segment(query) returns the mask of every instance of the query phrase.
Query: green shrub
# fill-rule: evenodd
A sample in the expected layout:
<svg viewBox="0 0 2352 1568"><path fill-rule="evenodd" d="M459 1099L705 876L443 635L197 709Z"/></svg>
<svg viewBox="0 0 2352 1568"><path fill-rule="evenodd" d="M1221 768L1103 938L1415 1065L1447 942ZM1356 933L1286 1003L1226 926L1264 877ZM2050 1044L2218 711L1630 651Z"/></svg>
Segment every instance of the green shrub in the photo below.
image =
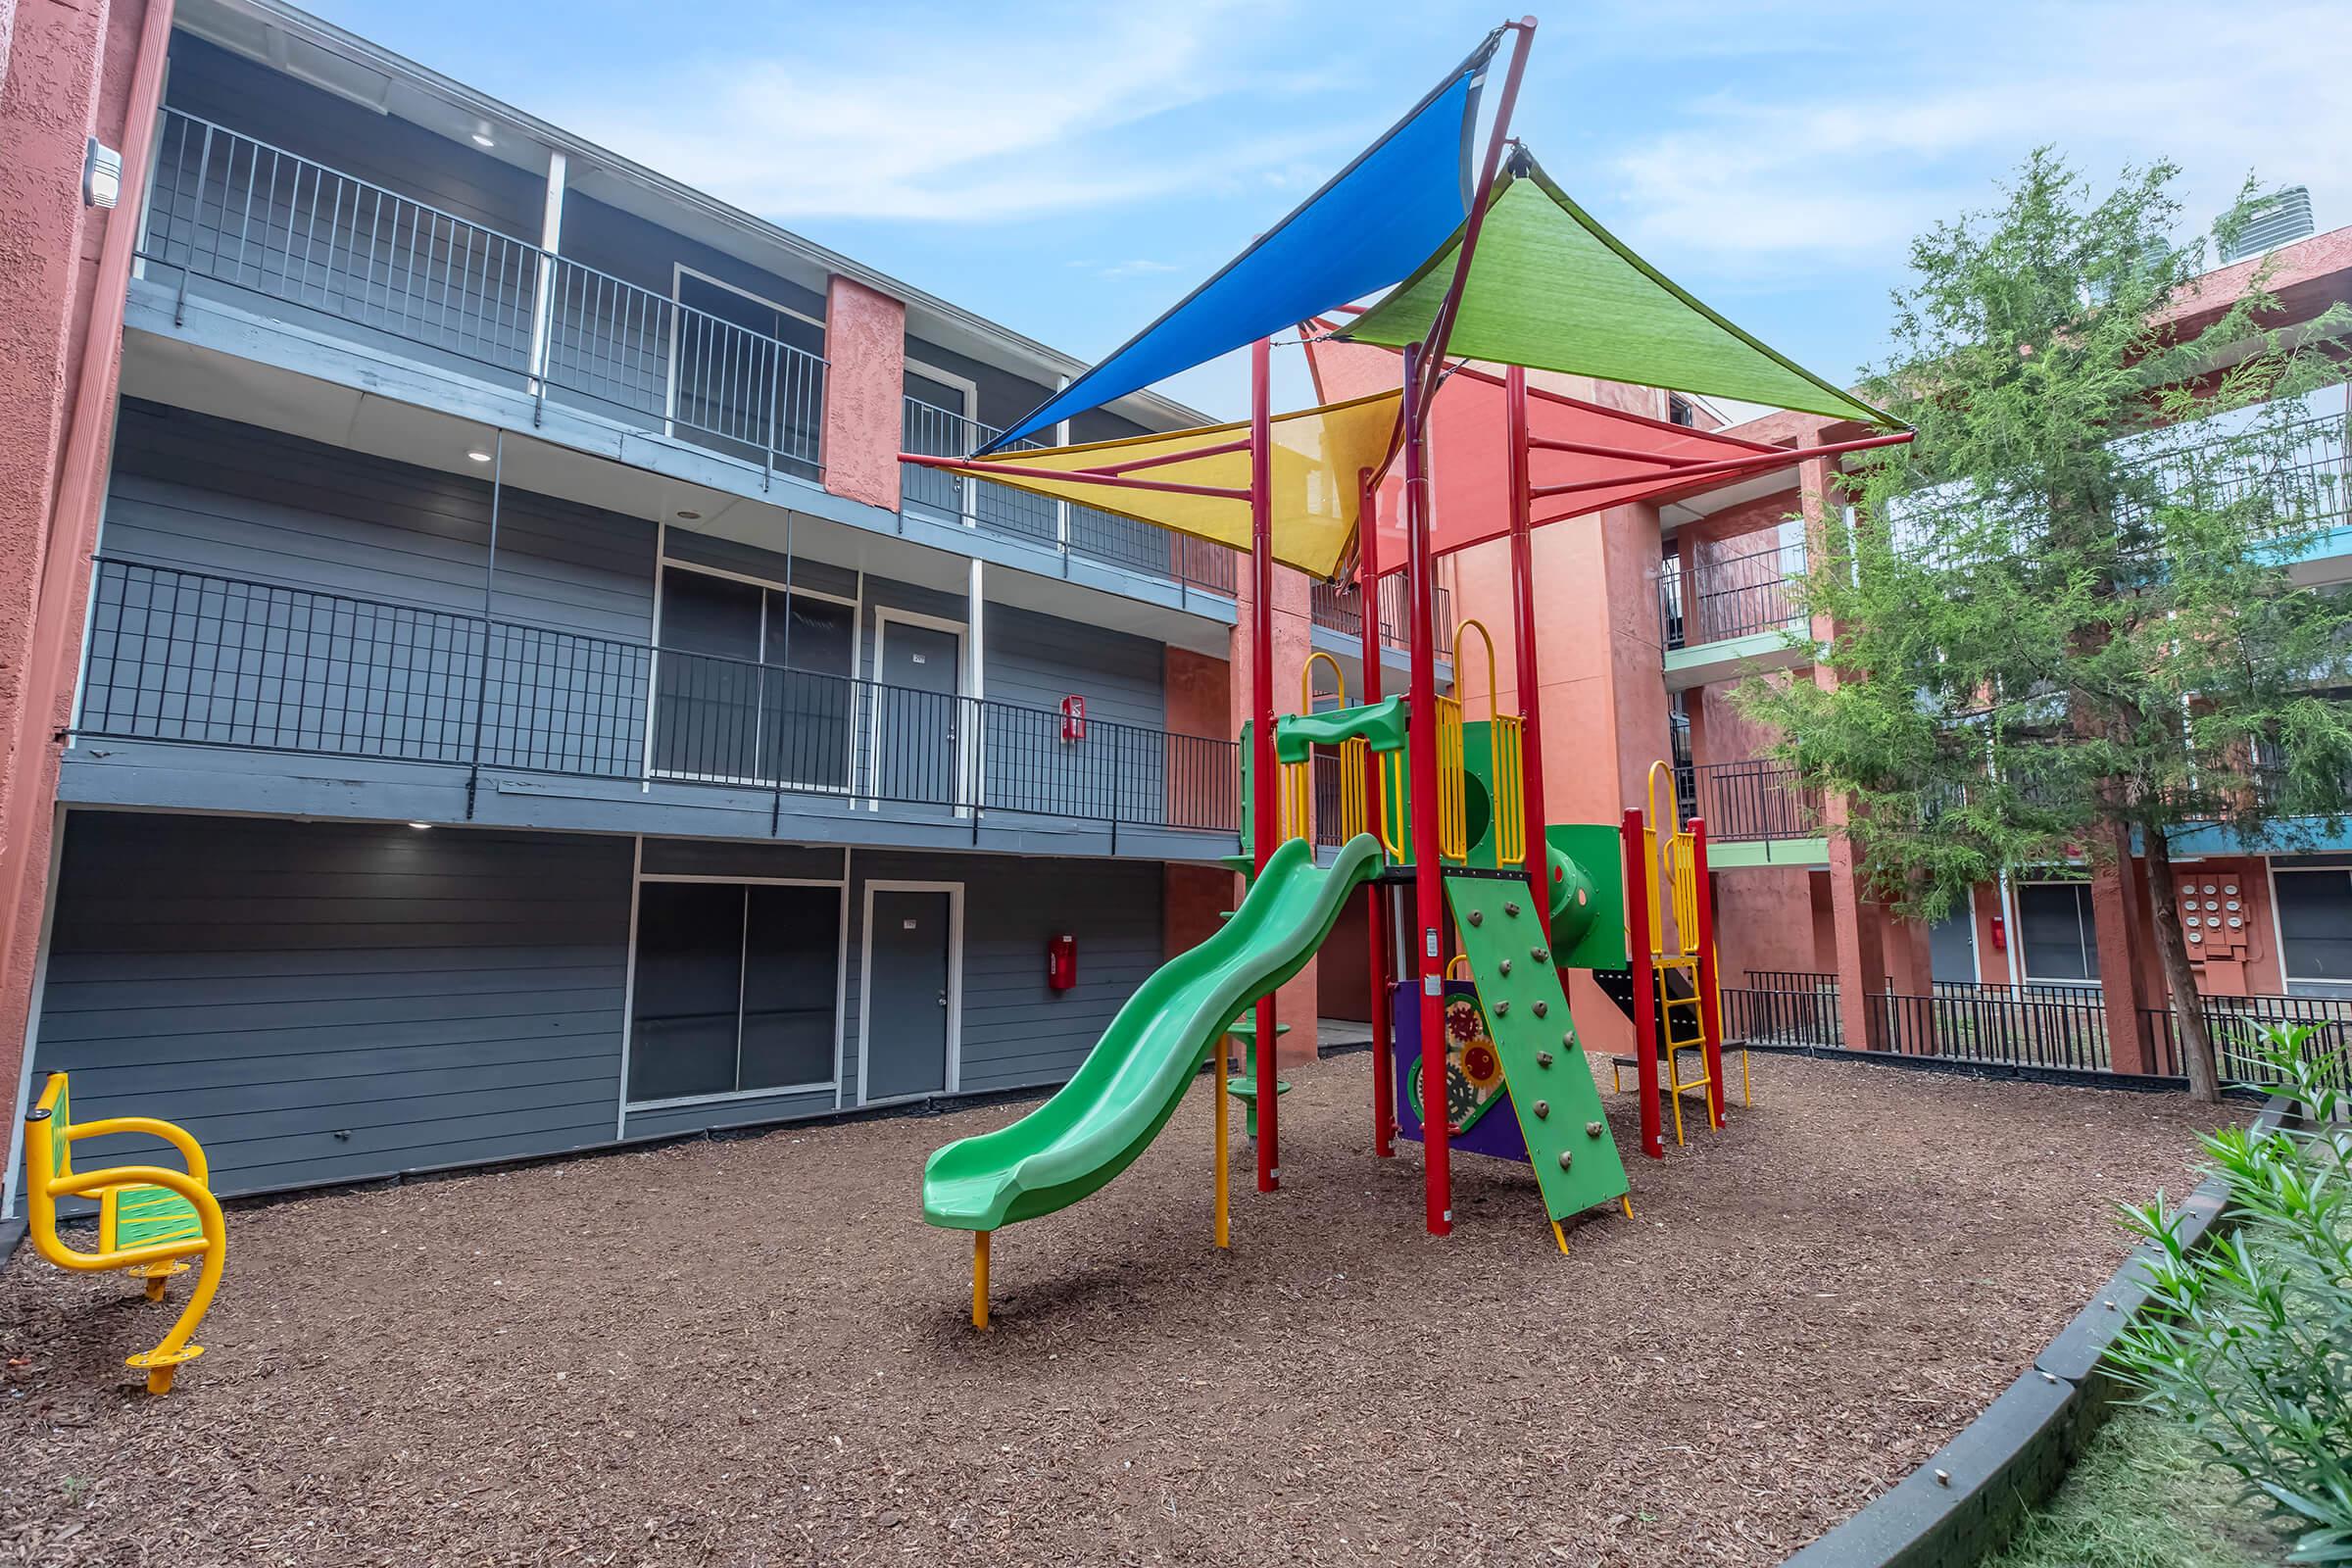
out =
<svg viewBox="0 0 2352 1568"><path fill-rule="evenodd" d="M2235 1127L2200 1140L2229 1190L2230 1231L2193 1254L2179 1240L2179 1214L2163 1200L2128 1212L2128 1223L2159 1249L2147 1309L2111 1348L2110 1361L2144 1403L2181 1422L2210 1457L2244 1481L2249 1494L2293 1517L2301 1530L2290 1563L2352 1563L2352 1135L2344 1130L2345 1095L2333 1086L2331 1066L2304 1049L2308 1028L2266 1031L2259 1053L2302 1114L2303 1127L2261 1134Z"/></svg>

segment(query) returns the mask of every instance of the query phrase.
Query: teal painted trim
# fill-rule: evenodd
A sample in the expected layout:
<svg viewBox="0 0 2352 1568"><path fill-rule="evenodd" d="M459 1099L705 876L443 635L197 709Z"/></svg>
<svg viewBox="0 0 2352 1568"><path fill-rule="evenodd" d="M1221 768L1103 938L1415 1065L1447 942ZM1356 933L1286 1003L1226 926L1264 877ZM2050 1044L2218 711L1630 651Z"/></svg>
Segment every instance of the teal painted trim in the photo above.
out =
<svg viewBox="0 0 2352 1568"><path fill-rule="evenodd" d="M2324 531L2299 548L2272 547L2265 552L2280 564L2293 565L2328 559L2352 556L2352 526L2342 526Z"/></svg>
<svg viewBox="0 0 2352 1568"><path fill-rule="evenodd" d="M1716 870L1783 866L1820 867L1829 864L1828 842L1825 836L1807 839L1712 842L1707 846L1709 868Z"/></svg>
<svg viewBox="0 0 2352 1568"><path fill-rule="evenodd" d="M2330 832L2322 818L2284 818L2268 825L2250 841L2240 839L2236 833L2214 824L2182 829L2172 834L2168 840L2172 857L2261 855L2352 852L2352 820L2345 821ZM2135 855L2145 853L2141 834L2132 833L2132 850Z"/></svg>
<svg viewBox="0 0 2352 1568"><path fill-rule="evenodd" d="M1759 662L1776 653L1797 653L1809 662L1809 654L1790 648L1788 638L1803 635L1807 623L1793 618L1783 626L1736 637L1664 651L1662 666L1669 676L1696 668L1728 663Z"/></svg>

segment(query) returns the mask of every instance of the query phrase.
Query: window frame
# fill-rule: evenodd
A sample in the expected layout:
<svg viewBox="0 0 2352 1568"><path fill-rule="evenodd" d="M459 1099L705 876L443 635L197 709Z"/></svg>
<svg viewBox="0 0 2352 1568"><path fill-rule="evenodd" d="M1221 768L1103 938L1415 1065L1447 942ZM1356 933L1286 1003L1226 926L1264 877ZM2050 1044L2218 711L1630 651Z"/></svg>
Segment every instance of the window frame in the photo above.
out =
<svg viewBox="0 0 2352 1568"><path fill-rule="evenodd" d="M648 683L645 774L649 785L654 780L717 784L852 798L857 792L856 772L858 703L857 688L863 665L863 571L859 571L856 597L677 559L666 553L666 529L657 563L653 640L655 657ZM665 649L666 575L671 568L761 589L760 665L781 669L788 666L766 664L765 656L769 593L808 598L850 610L850 700L845 706L844 756L849 775L841 784L758 776L760 744L754 743L754 775L739 776L662 768L656 761L661 696L659 662Z"/></svg>
<svg viewBox="0 0 2352 1568"><path fill-rule="evenodd" d="M628 997L619 1091L623 1123L628 1115L681 1107L830 1092L839 1107L844 1062L844 1007L847 994L850 883L846 869L839 877L770 877L725 874L637 872L633 886L631 929L625 992ZM635 892L648 884L730 885L745 891L747 907L749 889L761 886L791 886L837 889L832 1075L828 1080L639 1101L630 1099L629 1076L636 1024L635 1005L638 937ZM742 1004L739 986L737 1020L737 1072L741 1071ZM739 933L739 940L748 941L748 920Z"/></svg>
<svg viewBox="0 0 2352 1568"><path fill-rule="evenodd" d="M2019 979L2025 984L2074 986L2094 990L2103 987L2103 978L2095 973L2084 976L2040 976L2034 973L2025 928L2023 895L2027 888L2060 887L2078 890L2076 897L2078 930L2086 970L2091 969L2098 956L2095 907L2086 907L2084 900L2091 888L2088 880L2041 877L2012 879L2010 893L2014 922L2014 950L2017 956Z"/></svg>

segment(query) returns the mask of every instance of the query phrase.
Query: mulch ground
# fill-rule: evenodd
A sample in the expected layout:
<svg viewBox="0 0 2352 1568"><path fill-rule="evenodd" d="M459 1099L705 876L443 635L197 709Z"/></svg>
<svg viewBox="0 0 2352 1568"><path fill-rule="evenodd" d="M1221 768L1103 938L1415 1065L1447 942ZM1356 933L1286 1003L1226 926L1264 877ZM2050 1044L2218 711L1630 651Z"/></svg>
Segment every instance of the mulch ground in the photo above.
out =
<svg viewBox="0 0 2352 1568"><path fill-rule="evenodd" d="M1369 1563L1772 1564L1909 1471L2012 1380L2128 1250L2113 1206L2188 1186L2192 1133L2221 1114L2156 1096L1967 1081L1856 1064L1757 1056L1757 1106L1659 1164L1636 1160L1636 1220L1596 1213L1558 1255L1526 1168L1457 1156L1454 1236L1423 1235L1418 1149L1383 1163L1367 1153L1368 1055L1297 1069L1284 1119L1285 1191L1258 1197L1237 1139L1233 1251L1210 1250L1206 1080L1145 1157L1101 1196L997 1238L995 1332L968 1329L967 1238L920 1223L921 1160L936 1143L1004 1123L1025 1105L705 1143L234 1210L228 1277L177 1393L151 1399L120 1358L150 1344L165 1320L121 1277L69 1277L24 1250L0 1275L0 1562L226 1564ZM1634 1146L1633 1100L1609 1104L1620 1146Z"/></svg>

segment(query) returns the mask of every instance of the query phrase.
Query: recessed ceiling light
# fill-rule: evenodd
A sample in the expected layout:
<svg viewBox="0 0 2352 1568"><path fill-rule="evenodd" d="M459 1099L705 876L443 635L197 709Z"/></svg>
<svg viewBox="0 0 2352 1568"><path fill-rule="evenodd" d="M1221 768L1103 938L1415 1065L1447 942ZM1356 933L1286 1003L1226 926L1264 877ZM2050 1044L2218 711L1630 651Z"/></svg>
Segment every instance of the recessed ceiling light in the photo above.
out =
<svg viewBox="0 0 2352 1568"><path fill-rule="evenodd" d="M477 447L468 450L466 455L471 461L482 464L486 464L492 461L492 453L486 449Z"/></svg>
<svg viewBox="0 0 2352 1568"><path fill-rule="evenodd" d="M680 509L673 514L678 520L692 521L701 519L702 514L699 511Z"/></svg>
<svg viewBox="0 0 2352 1568"><path fill-rule="evenodd" d="M416 830L429 830L433 824L422 821L411 821L407 825Z"/></svg>
<svg viewBox="0 0 2352 1568"><path fill-rule="evenodd" d="M471 140L478 146L486 149L495 146L495 138L488 129L478 129L471 134Z"/></svg>

